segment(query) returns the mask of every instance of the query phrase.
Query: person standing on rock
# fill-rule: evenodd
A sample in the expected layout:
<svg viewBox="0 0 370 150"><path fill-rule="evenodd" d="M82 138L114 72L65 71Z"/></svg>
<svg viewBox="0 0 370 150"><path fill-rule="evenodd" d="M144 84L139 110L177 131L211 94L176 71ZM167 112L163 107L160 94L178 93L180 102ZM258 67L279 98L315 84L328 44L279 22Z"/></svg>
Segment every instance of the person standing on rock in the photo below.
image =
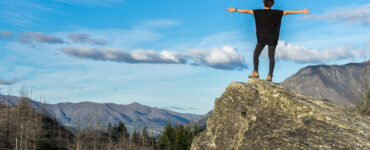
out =
<svg viewBox="0 0 370 150"><path fill-rule="evenodd" d="M254 52L254 56L253 60L254 64L254 69L253 73L248 78L259 78L258 69L259 60L259 56L265 45L268 45L269 67L269 73L266 79L268 81L272 81L273 72L275 63L275 53L276 47L278 43L281 21L283 15L292 14L297 14L301 13L305 14L309 14L309 10L305 9L298 11L286 11L275 9L270 9L274 4L274 0L264 0L264 9L257 9L253 10L243 9L236 9L231 7L227 9L230 12L236 12L253 14L255 19L257 33L257 43Z"/></svg>

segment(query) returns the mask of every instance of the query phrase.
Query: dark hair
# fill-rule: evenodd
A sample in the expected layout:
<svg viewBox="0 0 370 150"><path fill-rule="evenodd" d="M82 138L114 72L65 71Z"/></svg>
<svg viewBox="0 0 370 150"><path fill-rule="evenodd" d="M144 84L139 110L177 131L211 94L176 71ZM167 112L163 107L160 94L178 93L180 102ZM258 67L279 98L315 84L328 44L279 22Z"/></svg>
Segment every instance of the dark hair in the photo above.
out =
<svg viewBox="0 0 370 150"><path fill-rule="evenodd" d="M264 0L264 6L270 8L274 5L274 0Z"/></svg>

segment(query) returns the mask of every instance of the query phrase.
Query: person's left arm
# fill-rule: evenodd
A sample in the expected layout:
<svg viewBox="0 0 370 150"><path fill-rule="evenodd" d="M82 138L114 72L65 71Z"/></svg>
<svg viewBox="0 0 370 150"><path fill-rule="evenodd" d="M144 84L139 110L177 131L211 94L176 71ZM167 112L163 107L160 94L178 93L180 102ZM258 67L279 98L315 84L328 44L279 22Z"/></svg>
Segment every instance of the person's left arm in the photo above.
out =
<svg viewBox="0 0 370 150"><path fill-rule="evenodd" d="M230 12L235 12L246 13L253 14L253 10L243 9L236 9L231 7L226 10Z"/></svg>
<svg viewBox="0 0 370 150"><path fill-rule="evenodd" d="M283 15L294 14L299 14L300 13L308 15L310 12L309 10L305 9L298 11L283 11Z"/></svg>

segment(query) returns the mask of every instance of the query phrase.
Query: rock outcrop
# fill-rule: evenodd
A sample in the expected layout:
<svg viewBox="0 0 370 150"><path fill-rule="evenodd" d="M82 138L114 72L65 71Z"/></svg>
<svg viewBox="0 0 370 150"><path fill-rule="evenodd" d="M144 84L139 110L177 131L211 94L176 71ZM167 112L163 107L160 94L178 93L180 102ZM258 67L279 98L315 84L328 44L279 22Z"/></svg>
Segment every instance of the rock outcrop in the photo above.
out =
<svg viewBox="0 0 370 150"><path fill-rule="evenodd" d="M215 104L214 111L207 121L207 129L194 138L191 148L193 150L218 150L283 149L370 149L370 117L365 117L349 109L336 105L331 102L326 100L316 99L299 92L293 91L273 83L258 79L250 79L248 83L236 82L231 82L221 97L215 100Z"/></svg>

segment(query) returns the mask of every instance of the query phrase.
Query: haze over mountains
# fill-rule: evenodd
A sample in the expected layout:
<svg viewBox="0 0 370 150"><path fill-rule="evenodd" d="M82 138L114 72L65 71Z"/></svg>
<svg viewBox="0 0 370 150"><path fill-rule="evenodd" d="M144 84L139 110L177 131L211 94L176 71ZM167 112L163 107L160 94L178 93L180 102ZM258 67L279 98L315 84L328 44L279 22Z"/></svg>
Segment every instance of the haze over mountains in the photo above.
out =
<svg viewBox="0 0 370 150"><path fill-rule="evenodd" d="M180 113L168 110L151 107L147 106L137 103L133 103L125 105L116 104L112 103L103 103L83 102L78 103L69 103L47 104L46 107L47 112L52 115L60 122L64 125L68 127L76 128L80 119L82 124L93 123L96 121L106 125L110 122L112 123L116 123L120 121L123 121L128 129L131 131L140 129L145 126L149 128L155 130L153 131L159 133L168 122L175 124L185 124L199 117L199 115L187 113ZM42 104L38 102L33 100L29 100L32 106L39 110L42 108ZM15 96L11 96L9 103L11 106L15 106L18 102L19 98ZM0 95L1 100L7 104L7 96L3 95Z"/></svg>

